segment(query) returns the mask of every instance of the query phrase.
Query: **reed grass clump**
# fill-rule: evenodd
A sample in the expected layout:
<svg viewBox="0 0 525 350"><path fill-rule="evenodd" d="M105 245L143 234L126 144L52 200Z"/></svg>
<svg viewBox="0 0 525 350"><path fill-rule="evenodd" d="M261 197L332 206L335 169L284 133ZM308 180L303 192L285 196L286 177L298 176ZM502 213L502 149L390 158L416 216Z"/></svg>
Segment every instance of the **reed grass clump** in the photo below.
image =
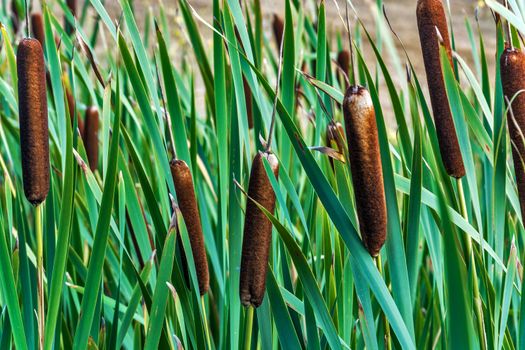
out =
<svg viewBox="0 0 525 350"><path fill-rule="evenodd" d="M199 211L195 195L192 175L190 170L185 161L175 159L171 161L170 166L176 192L179 207L183 216L189 236L199 287L200 295L206 294L209 288L209 274L208 265Z"/></svg>
<svg viewBox="0 0 525 350"><path fill-rule="evenodd" d="M253 161L250 176L246 209L242 249L240 280L240 293L241 303L245 306L251 306L256 307L260 306L263 300L266 286L266 277L270 247L272 238L272 223L253 201L258 203L271 213L274 214L275 204L275 193L273 189L264 167L263 158L267 160L275 176L278 177L279 169L279 164L275 155L269 152L257 154Z"/></svg>
<svg viewBox="0 0 525 350"><path fill-rule="evenodd" d="M446 171L449 175L456 178L462 178L465 174L465 170L453 119L446 91L445 84L440 61L440 39L438 35L438 30L440 35L448 56L449 62L452 66L452 53L444 8L441 0L418 0L416 12L420 39L429 92L439 144L441 157Z"/></svg>
<svg viewBox="0 0 525 350"><path fill-rule="evenodd" d="M85 116L85 122L84 126L83 139L89 164L92 171L96 171L98 164L99 142L98 134L99 128L99 112L95 106L91 106L86 109ZM79 124L79 131L80 129L80 122Z"/></svg>
<svg viewBox="0 0 525 350"><path fill-rule="evenodd" d="M45 44L45 33L44 29L43 18L41 13L33 13L31 16L31 27L32 33L34 38L38 40L43 48Z"/></svg>
<svg viewBox="0 0 525 350"><path fill-rule="evenodd" d="M362 241L372 257L377 256L386 239L387 227L387 219L385 195L375 113L369 92L364 87L352 86L346 91L343 103L343 108L351 169L358 217Z"/></svg>
<svg viewBox="0 0 525 350"><path fill-rule="evenodd" d="M521 91L525 89L525 55L521 50L513 48L506 48L500 57L501 75L504 95L508 101L512 101L507 116L507 122L510 136L512 143L512 154L522 216L525 219L525 141L525 96Z"/></svg>
<svg viewBox="0 0 525 350"><path fill-rule="evenodd" d="M26 197L33 205L37 205L44 201L49 191L49 145L47 104L45 71L43 51L39 41L35 39L25 38L19 43L17 54L17 64L19 107L20 139L24 192Z"/></svg>

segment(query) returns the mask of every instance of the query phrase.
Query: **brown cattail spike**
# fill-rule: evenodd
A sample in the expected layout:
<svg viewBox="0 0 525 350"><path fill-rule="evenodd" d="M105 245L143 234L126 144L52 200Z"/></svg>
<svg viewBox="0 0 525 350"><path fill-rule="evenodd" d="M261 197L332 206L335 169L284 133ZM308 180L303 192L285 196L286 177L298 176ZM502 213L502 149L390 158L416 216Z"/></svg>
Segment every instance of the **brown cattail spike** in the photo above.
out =
<svg viewBox="0 0 525 350"><path fill-rule="evenodd" d="M97 109L93 106L87 108L85 115L85 121L83 139L91 171L95 171L97 169L98 163L99 139L98 141L99 119L99 114Z"/></svg>
<svg viewBox="0 0 525 350"><path fill-rule="evenodd" d="M350 56L350 52L347 50L341 50L338 55L337 60L338 65L341 70L347 75L349 74L350 66L350 61L351 57ZM347 86L346 79L343 77L344 86Z"/></svg>
<svg viewBox="0 0 525 350"><path fill-rule="evenodd" d="M42 15L39 13L33 13L31 16L31 27L34 38L36 38L40 43L43 48L45 44L45 35L43 21Z"/></svg>
<svg viewBox="0 0 525 350"><path fill-rule="evenodd" d="M445 169L449 175L456 178L462 178L465 174L464 165L448 100L440 61L440 47L438 31L442 39L447 52L450 64L452 65L452 54L444 8L441 0L418 0L417 7L417 17L419 33L425 67L429 91L440 149L441 156L444 164Z"/></svg>
<svg viewBox="0 0 525 350"><path fill-rule="evenodd" d="M356 202L356 206L363 243L372 256L377 256L386 239L387 227L387 219L385 195L376 121L374 108L368 91L364 87L352 86L346 92L343 102L343 107L348 145L351 170Z"/></svg>
<svg viewBox="0 0 525 350"><path fill-rule="evenodd" d="M267 160L275 176L278 177L279 169L278 159L271 153L266 153L258 153L253 160L250 176L248 192L248 196L252 199L247 200L244 231L241 263L240 282L240 293L241 303L245 306L251 306L256 307L260 306L264 298L266 277L270 247L272 239L272 226L271 222L252 200L256 201L272 214L274 213L275 205L275 194L265 170L263 160L263 156Z"/></svg>
<svg viewBox="0 0 525 350"><path fill-rule="evenodd" d="M525 219L525 145L524 141L525 133L525 95L521 92L525 87L525 54L518 49L506 48L500 59L502 84L505 97L511 102L511 109L507 114L507 122L510 136L512 143L512 152L522 215Z"/></svg>
<svg viewBox="0 0 525 350"><path fill-rule="evenodd" d="M279 50L283 38L284 30L284 21L279 15L275 14L273 16L273 21L272 26L274 38L276 42L277 48Z"/></svg>
<svg viewBox="0 0 525 350"><path fill-rule="evenodd" d="M209 288L209 276L208 265L204 241L199 212L195 195L193 181L190 169L183 160L173 160L170 164L171 171L175 187L178 203L180 209L184 219L188 233L198 281L200 294L202 295L206 294Z"/></svg>
<svg viewBox="0 0 525 350"><path fill-rule="evenodd" d="M21 41L18 47L17 58L20 135L24 192L26 197L32 204L37 205L44 201L49 191L49 179L50 175L48 125L47 103L44 58L42 48L38 40L25 38Z"/></svg>

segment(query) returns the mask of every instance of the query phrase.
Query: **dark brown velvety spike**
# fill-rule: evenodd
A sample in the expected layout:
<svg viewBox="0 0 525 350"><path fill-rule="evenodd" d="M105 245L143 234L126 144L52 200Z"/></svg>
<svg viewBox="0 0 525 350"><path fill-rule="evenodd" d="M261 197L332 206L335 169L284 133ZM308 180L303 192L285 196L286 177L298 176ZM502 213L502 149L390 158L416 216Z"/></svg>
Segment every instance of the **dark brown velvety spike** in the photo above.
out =
<svg viewBox="0 0 525 350"><path fill-rule="evenodd" d="M377 128L374 108L368 91L362 87L352 86L346 92L343 102L343 107L348 145L348 150L356 202L356 206L359 222L362 240L366 248L373 257L377 256L386 239L387 227L387 219L386 204Z"/></svg>
<svg viewBox="0 0 525 350"><path fill-rule="evenodd" d="M440 149L441 156L445 169L449 175L456 178L462 178L465 174L465 170L451 111L449 104L440 62L439 41L436 29L438 30L443 40L444 45L448 54L449 62L452 66L452 54L446 18L444 8L441 0L419 0L417 4L417 18L419 33L427 79L428 86Z"/></svg>
<svg viewBox="0 0 525 350"><path fill-rule="evenodd" d="M96 171L98 164L99 142L98 134L99 126L99 114L97 108L93 106L86 108L85 119L83 139L91 171Z"/></svg>
<svg viewBox="0 0 525 350"><path fill-rule="evenodd" d="M43 48L45 44L45 34L42 15L39 13L35 13L31 15L31 28L34 38L38 40Z"/></svg>
<svg viewBox="0 0 525 350"><path fill-rule="evenodd" d="M340 68L344 73L348 75L349 74L350 66L350 52L347 50L341 50L338 55L337 60L338 64ZM347 83L343 76L342 81L344 82L344 86L348 87Z"/></svg>
<svg viewBox="0 0 525 350"><path fill-rule="evenodd" d="M270 249L272 238L272 226L271 222L252 200L247 199L243 240L240 279L240 293L241 303L245 306L251 306L256 307L260 306L264 298L266 277ZM250 176L248 191L248 196L257 202L273 214L275 207L275 195L269 179L264 168L263 157L267 159L272 169L275 176L278 177L279 169L278 159L271 153L258 153L253 160Z"/></svg>
<svg viewBox="0 0 525 350"><path fill-rule="evenodd" d="M516 49L506 48L500 59L501 71L501 76L504 94L511 102L511 110L507 114L507 121L510 137L512 142L511 146L520 203L522 218L525 218L525 146L524 142L525 128L525 95L522 93L516 96L517 93L525 88L525 53Z"/></svg>
<svg viewBox="0 0 525 350"><path fill-rule="evenodd" d="M77 0L66 0L67 5L73 16L76 18L77 14ZM70 22L66 20L65 26L65 30L68 35L71 35L74 31L75 29L73 25L69 23Z"/></svg>
<svg viewBox="0 0 525 350"><path fill-rule="evenodd" d="M49 191L49 179L50 175L49 152L48 121L45 71L43 51L38 39L25 39L21 41L18 47L17 56L18 87L19 105L20 137L24 191L26 197L32 204L37 205L44 201Z"/></svg>
<svg viewBox="0 0 525 350"><path fill-rule="evenodd" d="M195 194L192 176L189 168L184 160L173 160L170 164L171 171L175 187L178 203L180 209L185 222L189 237L197 275L200 293L202 295L206 294L209 288L209 276L208 265L202 229L200 220L200 216Z"/></svg>
<svg viewBox="0 0 525 350"><path fill-rule="evenodd" d="M275 42L276 40L277 50L281 49L280 48L283 37L284 31L284 21L279 15L275 14L273 16L273 21L272 26Z"/></svg>
<svg viewBox="0 0 525 350"><path fill-rule="evenodd" d="M246 79L243 76L243 84L245 96L246 107L248 123L249 129L253 129L253 112L252 99L252 95L250 87Z"/></svg>

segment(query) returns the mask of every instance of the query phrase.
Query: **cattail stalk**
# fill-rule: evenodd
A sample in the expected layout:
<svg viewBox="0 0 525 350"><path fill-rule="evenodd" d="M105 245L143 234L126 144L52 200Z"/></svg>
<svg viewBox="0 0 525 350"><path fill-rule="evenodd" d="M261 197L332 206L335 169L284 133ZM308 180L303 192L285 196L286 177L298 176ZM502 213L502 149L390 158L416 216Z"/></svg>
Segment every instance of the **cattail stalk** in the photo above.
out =
<svg viewBox="0 0 525 350"><path fill-rule="evenodd" d="M273 214L275 207L275 193L273 189L264 167L263 158L267 160L275 176L278 177L279 169L278 159L271 152L257 153L253 161L250 176L246 209L242 251L240 279L240 293L241 303L245 306L252 306L256 308L261 305L265 292L265 285L270 248L272 237L272 223L258 207L253 201L258 203L271 213Z"/></svg>
<svg viewBox="0 0 525 350"><path fill-rule="evenodd" d="M99 114L97 108L93 106L87 108L85 115L85 119L83 139L89 164L92 171L96 171L98 164L99 142L98 136L99 124Z"/></svg>
<svg viewBox="0 0 525 350"><path fill-rule="evenodd" d="M505 98L509 101L512 101L507 117L507 121L512 147L512 153L521 211L522 218L525 218L525 144L524 140L525 130L525 95L522 93L516 94L525 88L525 54L518 49L506 48L500 59L502 85Z"/></svg>
<svg viewBox="0 0 525 350"><path fill-rule="evenodd" d="M352 86L346 92L343 102L343 107L348 145L350 163L353 183L355 190L356 207L358 216L362 240L366 248L373 257L377 256L386 239L387 225L386 203L376 121L374 108L369 93L364 87Z"/></svg>
<svg viewBox="0 0 525 350"><path fill-rule="evenodd" d="M31 16L31 27L34 38L38 40L43 48L44 48L45 44L45 34L43 20L41 13L33 13Z"/></svg>
<svg viewBox="0 0 525 350"><path fill-rule="evenodd" d="M37 290L39 345L42 350L44 343L44 311L45 305L44 301L43 274L43 232L41 208L40 204L46 199L49 189L49 149L47 103L44 60L42 48L38 40L25 38L18 45L17 56L20 136L24 193L29 202L36 206L35 218L37 249Z"/></svg>
<svg viewBox="0 0 525 350"><path fill-rule="evenodd" d="M170 164L171 171L175 187L179 207L185 222L189 237L199 286L200 296L206 294L209 288L209 276L208 265L202 229L200 220L200 216L195 195L193 181L190 169L183 160L174 159Z"/></svg>
<svg viewBox="0 0 525 350"><path fill-rule="evenodd" d="M449 62L452 66L452 53L444 8L441 0L418 0L417 7L417 18L419 33L431 102L441 155L446 172L451 176L459 179L465 175L465 170L453 119L446 91L445 84L440 61L440 38L447 52Z"/></svg>

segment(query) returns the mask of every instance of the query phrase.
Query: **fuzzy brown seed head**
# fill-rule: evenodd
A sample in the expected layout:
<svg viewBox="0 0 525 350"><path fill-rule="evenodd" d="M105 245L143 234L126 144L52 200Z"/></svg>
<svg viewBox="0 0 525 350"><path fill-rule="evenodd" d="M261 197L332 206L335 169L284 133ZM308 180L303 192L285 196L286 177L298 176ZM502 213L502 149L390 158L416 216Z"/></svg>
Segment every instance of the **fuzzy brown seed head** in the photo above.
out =
<svg viewBox="0 0 525 350"><path fill-rule="evenodd" d="M253 129L253 112L252 99L252 95L250 87L246 79L243 76L243 84L245 96L246 107L248 123L249 129Z"/></svg>
<svg viewBox="0 0 525 350"><path fill-rule="evenodd" d="M241 303L245 306L251 306L256 307L260 306L264 298L266 277L270 247L272 238L272 226L271 222L252 200L247 199L243 240L240 279L240 293ZM278 178L279 166L277 158L271 153L258 153L253 160L250 176L248 191L248 196L257 202L273 214L275 207L275 194L265 170L263 161L263 157L266 158L273 171L274 175Z"/></svg>
<svg viewBox="0 0 525 350"><path fill-rule="evenodd" d="M99 114L97 108L93 106L91 106L86 109L85 115L85 119L83 139L91 171L95 171L97 169L98 163L99 139L98 137L99 123Z"/></svg>
<svg viewBox="0 0 525 350"><path fill-rule="evenodd" d="M446 91L440 60L438 30L447 52L450 64L452 64L452 58L450 42L444 8L441 0L419 0L417 4L417 18L419 33L427 80L432 107L440 149L441 156L446 170L449 175L456 178L460 178L465 175L465 171L462 157L450 108Z"/></svg>
<svg viewBox="0 0 525 350"><path fill-rule="evenodd" d="M180 209L185 222L188 233L195 265L196 272L198 280L200 293L202 295L206 294L209 288L209 276L208 265L204 241L199 212L195 195L193 181L190 169L183 160L173 160L170 164L171 171L175 187L178 203Z"/></svg>
<svg viewBox="0 0 525 350"><path fill-rule="evenodd" d="M355 193L356 205L362 240L369 253L373 256L377 256L386 239L387 227L387 221L386 204L377 128L374 108L368 91L362 87L352 86L346 92L343 102L343 107L353 185Z"/></svg>
<svg viewBox="0 0 525 350"><path fill-rule="evenodd" d="M279 15L275 14L273 16L273 21L272 26L275 42L276 40L277 49L279 50L283 38L284 30L284 21Z"/></svg>
<svg viewBox="0 0 525 350"><path fill-rule="evenodd" d="M50 178L48 124L46 84L44 60L42 48L38 40L25 38L21 41L18 47L17 56L18 87L19 105L20 137L24 192L26 197L32 204L37 205L44 201L49 191L49 176Z"/></svg>
<svg viewBox="0 0 525 350"><path fill-rule="evenodd" d="M338 55L337 60L339 66L341 70L348 74L350 67L350 52L347 50L341 50Z"/></svg>
<svg viewBox="0 0 525 350"><path fill-rule="evenodd" d="M43 19L41 13L33 13L31 16L31 27L34 38L36 38L40 43L43 48L45 44L45 34L44 30Z"/></svg>
<svg viewBox="0 0 525 350"><path fill-rule="evenodd" d="M525 129L525 95L522 93L515 95L525 88L525 55L522 51L515 49L508 48L504 50L500 59L501 75L504 96L511 102L511 109L507 114L507 121L510 137L512 141L512 152L522 215L525 219L525 167L523 162L525 162L525 145L524 141Z"/></svg>

